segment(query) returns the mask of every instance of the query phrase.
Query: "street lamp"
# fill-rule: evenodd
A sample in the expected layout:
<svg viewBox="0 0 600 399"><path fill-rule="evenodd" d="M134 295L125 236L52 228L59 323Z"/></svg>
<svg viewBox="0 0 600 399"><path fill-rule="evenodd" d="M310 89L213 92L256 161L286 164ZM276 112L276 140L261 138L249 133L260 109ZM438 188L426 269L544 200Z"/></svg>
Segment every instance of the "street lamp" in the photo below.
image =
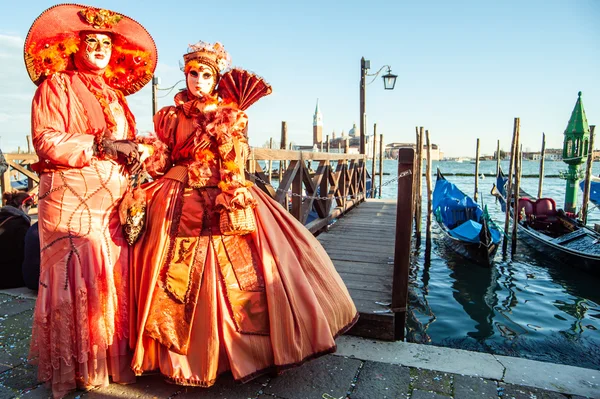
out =
<svg viewBox="0 0 600 399"><path fill-rule="evenodd" d="M366 76L374 76L373 80L369 83L372 83L382 70L387 67L387 73L382 76L384 83L384 89L388 90L392 90L394 89L397 76L391 73L391 68L388 64L383 66L374 74L368 74L367 72L370 68L370 61L362 57L361 60L361 69L360 92L360 145L359 149L361 154L365 154L365 143L366 121L366 108L365 104L366 84Z"/></svg>

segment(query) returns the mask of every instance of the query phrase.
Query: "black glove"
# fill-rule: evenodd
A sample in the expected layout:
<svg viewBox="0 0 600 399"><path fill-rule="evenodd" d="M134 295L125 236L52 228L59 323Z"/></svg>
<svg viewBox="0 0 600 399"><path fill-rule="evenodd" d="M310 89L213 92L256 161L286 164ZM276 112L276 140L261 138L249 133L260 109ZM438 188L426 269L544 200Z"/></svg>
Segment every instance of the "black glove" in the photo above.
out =
<svg viewBox="0 0 600 399"><path fill-rule="evenodd" d="M126 166L131 174L135 174L141 168L141 164L139 160L139 153L137 144L129 140L115 140L105 139L101 141L104 152L106 158L113 159L117 161L117 162Z"/></svg>

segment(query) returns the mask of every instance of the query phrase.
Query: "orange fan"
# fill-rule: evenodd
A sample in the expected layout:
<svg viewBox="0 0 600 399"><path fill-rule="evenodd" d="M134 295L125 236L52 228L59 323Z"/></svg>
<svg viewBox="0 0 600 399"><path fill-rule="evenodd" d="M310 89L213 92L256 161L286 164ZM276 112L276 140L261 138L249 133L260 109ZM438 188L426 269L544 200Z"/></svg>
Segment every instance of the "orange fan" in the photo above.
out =
<svg viewBox="0 0 600 399"><path fill-rule="evenodd" d="M240 110L245 110L262 97L269 95L272 91L271 87L263 78L245 70L236 68L227 72L222 76L217 90L220 97L226 102L234 102Z"/></svg>

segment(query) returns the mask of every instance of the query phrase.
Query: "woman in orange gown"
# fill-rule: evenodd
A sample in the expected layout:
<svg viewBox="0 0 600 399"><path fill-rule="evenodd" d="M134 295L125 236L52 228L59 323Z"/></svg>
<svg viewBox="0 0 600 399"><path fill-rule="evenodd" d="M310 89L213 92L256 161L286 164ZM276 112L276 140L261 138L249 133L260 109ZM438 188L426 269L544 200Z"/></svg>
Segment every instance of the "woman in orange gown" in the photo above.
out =
<svg viewBox="0 0 600 399"><path fill-rule="evenodd" d="M132 275L132 309L138 311L132 331L136 329L133 369L137 374L157 369L171 381L183 385L212 386L220 373L230 370L236 380L244 382L268 372L273 373L298 365L311 358L335 351L335 337L350 328L357 319L357 311L344 284L325 251L312 234L279 204L245 180L243 167L249 152L245 131L247 119L239 104L256 94L255 99L270 92L270 87L258 77L240 69L220 74L228 65L228 55L220 44L198 42L184 56L187 89L175 95L175 105L161 109L154 117L156 136L166 150L157 149L149 168L154 175L165 174L145 187L148 202L147 229L134 248ZM264 89L261 93L246 93L237 98L230 93L239 91L234 79L228 80L233 72Z"/></svg>
<svg viewBox="0 0 600 399"><path fill-rule="evenodd" d="M129 173L135 169L139 146L134 142L135 122L124 96L135 92L151 79L157 58L153 40L143 27L128 17L106 10L72 4L64 4L47 9L33 24L25 42L26 69L38 87L32 105L32 139L40 161L33 168L40 174L38 215L41 250L41 259L38 296L34 313L30 357L38 366L38 379L49 384L55 397L62 397L71 389L108 385L110 375L116 382L132 382L136 379L130 368L131 352L128 347L129 330L128 317L128 246L123 236L116 208L128 185Z"/></svg>

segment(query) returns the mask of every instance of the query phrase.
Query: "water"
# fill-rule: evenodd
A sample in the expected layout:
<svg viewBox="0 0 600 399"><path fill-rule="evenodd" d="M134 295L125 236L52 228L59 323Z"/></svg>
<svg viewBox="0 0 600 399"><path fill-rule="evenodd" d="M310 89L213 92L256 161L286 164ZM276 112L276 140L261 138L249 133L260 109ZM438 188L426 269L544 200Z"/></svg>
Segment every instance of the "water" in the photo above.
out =
<svg viewBox="0 0 600 399"><path fill-rule="evenodd" d="M422 246L414 249L409 284L409 309L407 323L407 341L490 353L597 369L600 370L600 300L599 279L568 265L560 264L519 242L516 257L504 259L500 250L496 257L496 264L490 269L471 263L453 252L443 244L437 226L433 223L431 260L426 264L424 252L426 217L422 222ZM452 176L452 174L474 174L475 164L451 162L433 162L432 171L439 167L442 172L465 193L472 195L474 188L474 176ZM495 177L487 176L479 180L479 201L487 204L491 215L500 227L504 227L504 215L490 192ZM398 174L396 161L384 161L384 171L390 174L383 176L382 198L397 198L397 185L394 181ZM553 197L561 208L564 202L565 180L546 177L544 181L543 195ZM545 175L556 175L568 167L562 162L545 162ZM537 196L538 178L522 178L521 188ZM538 161L523 161L523 175L537 175L539 168ZM481 161L479 173L495 174L496 161ZM588 224L600 223L600 210L593 208L588 215ZM423 209L426 209L427 185L423 181ZM596 176L600 170L600 164L595 163L592 170ZM503 171L508 172L508 162L502 162ZM580 190L577 195L579 204L583 195Z"/></svg>

